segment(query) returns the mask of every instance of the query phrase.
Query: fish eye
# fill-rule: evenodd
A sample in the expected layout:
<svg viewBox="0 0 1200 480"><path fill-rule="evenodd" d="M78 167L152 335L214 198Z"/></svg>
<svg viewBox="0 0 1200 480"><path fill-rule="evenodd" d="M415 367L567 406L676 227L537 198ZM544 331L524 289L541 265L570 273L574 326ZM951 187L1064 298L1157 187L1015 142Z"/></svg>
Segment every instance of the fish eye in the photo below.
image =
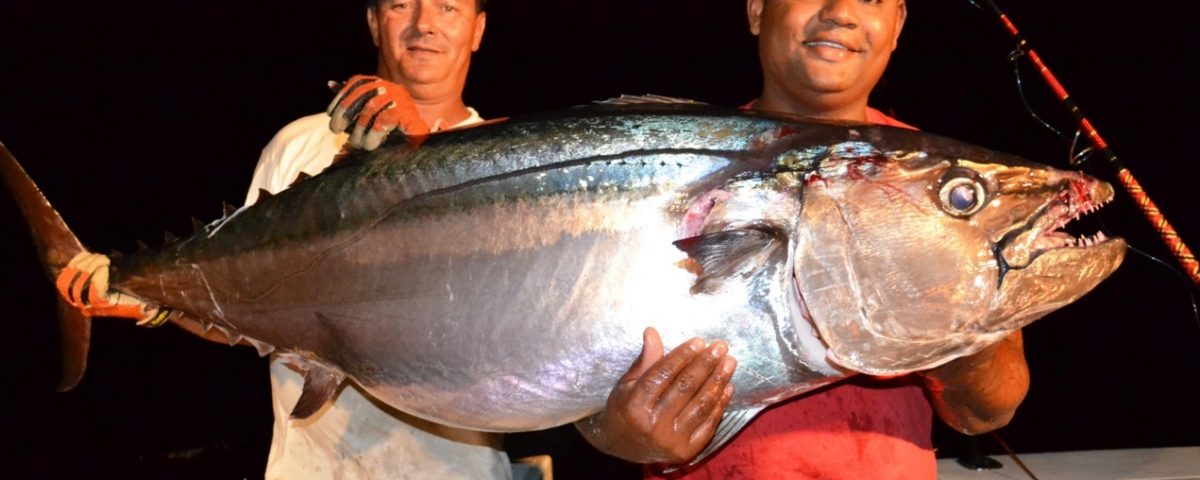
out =
<svg viewBox="0 0 1200 480"><path fill-rule="evenodd" d="M952 216L959 217L966 217L974 214L981 210L987 201L987 191L984 183L975 172L964 169L954 169L947 173L943 178L939 192L939 198L942 209Z"/></svg>

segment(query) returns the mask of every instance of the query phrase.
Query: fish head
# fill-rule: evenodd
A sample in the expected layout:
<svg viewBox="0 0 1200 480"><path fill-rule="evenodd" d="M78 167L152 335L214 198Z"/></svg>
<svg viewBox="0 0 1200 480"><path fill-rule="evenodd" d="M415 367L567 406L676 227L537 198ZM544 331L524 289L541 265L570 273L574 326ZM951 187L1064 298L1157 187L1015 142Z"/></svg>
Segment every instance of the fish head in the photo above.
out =
<svg viewBox="0 0 1200 480"><path fill-rule="evenodd" d="M899 149L883 147L888 141L853 141L816 148L796 149L781 156L780 164L795 167L802 183L802 207L793 244L792 264L802 317L793 322L812 322L833 364L855 372L887 376L930 368L972 353L1084 295L1120 266L1127 245L1122 239L1100 236L1076 238L1059 230L1071 220L1095 210L1113 198L1111 185L1079 172L1065 171L946 139L899 142Z"/></svg>

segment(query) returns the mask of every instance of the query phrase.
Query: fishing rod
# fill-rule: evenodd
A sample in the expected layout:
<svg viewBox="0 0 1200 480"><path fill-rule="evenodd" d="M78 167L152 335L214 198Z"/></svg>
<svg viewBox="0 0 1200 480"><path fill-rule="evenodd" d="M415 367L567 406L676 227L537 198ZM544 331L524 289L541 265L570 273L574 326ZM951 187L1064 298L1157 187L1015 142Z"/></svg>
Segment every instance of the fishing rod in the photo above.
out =
<svg viewBox="0 0 1200 480"><path fill-rule="evenodd" d="M1019 52L1033 64L1093 145L1097 153L1115 170L1117 178L1182 266L1188 276L1196 286L1200 288L1200 264L1185 243L1129 170L1118 159L1115 153L1090 122L1083 114L1079 107L1020 33L1012 22L993 0L966 0L976 7L995 14L1000 22L1016 41Z"/></svg>

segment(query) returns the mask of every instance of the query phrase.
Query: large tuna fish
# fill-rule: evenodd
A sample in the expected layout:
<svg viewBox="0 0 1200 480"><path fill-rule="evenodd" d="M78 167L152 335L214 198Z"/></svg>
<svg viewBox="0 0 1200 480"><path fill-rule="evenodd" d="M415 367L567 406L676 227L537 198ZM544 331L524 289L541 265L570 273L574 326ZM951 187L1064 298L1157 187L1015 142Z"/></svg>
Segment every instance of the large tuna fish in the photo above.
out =
<svg viewBox="0 0 1200 480"><path fill-rule="evenodd" d="M1126 247L1121 239L1074 239L1056 229L1111 199L1111 187L1084 174L1061 171L933 135L881 126L815 122L694 105L625 105L582 108L432 135L418 146L398 138L374 152L357 154L311 179L214 223L176 243L112 261L112 287L141 296L287 358L306 372L303 416L329 398L347 377L390 406L436 422L476 430L515 431L548 428L594 414L639 351L643 327L655 326L669 346L694 336L727 340L738 363L733 401L712 447L724 442L763 407L856 373L892 375L929 368L978 350L1083 295L1118 267ZM6 152L3 173L27 214L52 276L82 247Z"/></svg>

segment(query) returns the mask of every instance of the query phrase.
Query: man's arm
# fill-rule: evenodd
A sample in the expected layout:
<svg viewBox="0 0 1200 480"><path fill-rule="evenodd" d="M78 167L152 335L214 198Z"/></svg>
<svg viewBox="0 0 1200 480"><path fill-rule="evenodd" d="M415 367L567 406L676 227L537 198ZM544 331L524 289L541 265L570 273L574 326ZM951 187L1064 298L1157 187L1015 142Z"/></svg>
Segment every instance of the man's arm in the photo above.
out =
<svg viewBox="0 0 1200 480"><path fill-rule="evenodd" d="M709 443L733 395L733 386L729 383L737 364L728 354L728 346L722 341L714 342L706 348L703 340L695 338L679 346L664 356L661 339L653 327L645 330L642 353L612 391L602 412L575 423L581 433L596 449L632 462L674 464L682 463L692 459Z"/></svg>
<svg viewBox="0 0 1200 480"><path fill-rule="evenodd" d="M1008 424L1029 389L1029 371L1024 357L1022 336L1019 330L1001 341L970 356L960 358L943 365L919 374L929 395L931 403L940 418L951 427L966 434L975 435L991 431Z"/></svg>
<svg viewBox="0 0 1200 480"><path fill-rule="evenodd" d="M603 411L576 423L576 427L591 444L601 451L632 462L674 464L684 463L695 457L710 440L732 395L732 386L729 382L736 364L719 341L705 349L698 338L663 356L661 340L653 329L647 329L642 354L613 390ZM942 420L957 430L970 434L984 433L1007 424L1027 392L1029 379L1020 331L975 354L920 373L934 409ZM709 403L718 391L724 393L714 408Z"/></svg>
<svg viewBox="0 0 1200 480"><path fill-rule="evenodd" d="M56 279L56 287L63 300L89 317L127 318L136 321L139 326L158 327L169 320L187 331L210 341L229 344L228 337L216 329L205 331L200 322L178 314L162 306L154 304L134 295L108 288L110 259L105 255L84 251L75 256L59 273Z"/></svg>

